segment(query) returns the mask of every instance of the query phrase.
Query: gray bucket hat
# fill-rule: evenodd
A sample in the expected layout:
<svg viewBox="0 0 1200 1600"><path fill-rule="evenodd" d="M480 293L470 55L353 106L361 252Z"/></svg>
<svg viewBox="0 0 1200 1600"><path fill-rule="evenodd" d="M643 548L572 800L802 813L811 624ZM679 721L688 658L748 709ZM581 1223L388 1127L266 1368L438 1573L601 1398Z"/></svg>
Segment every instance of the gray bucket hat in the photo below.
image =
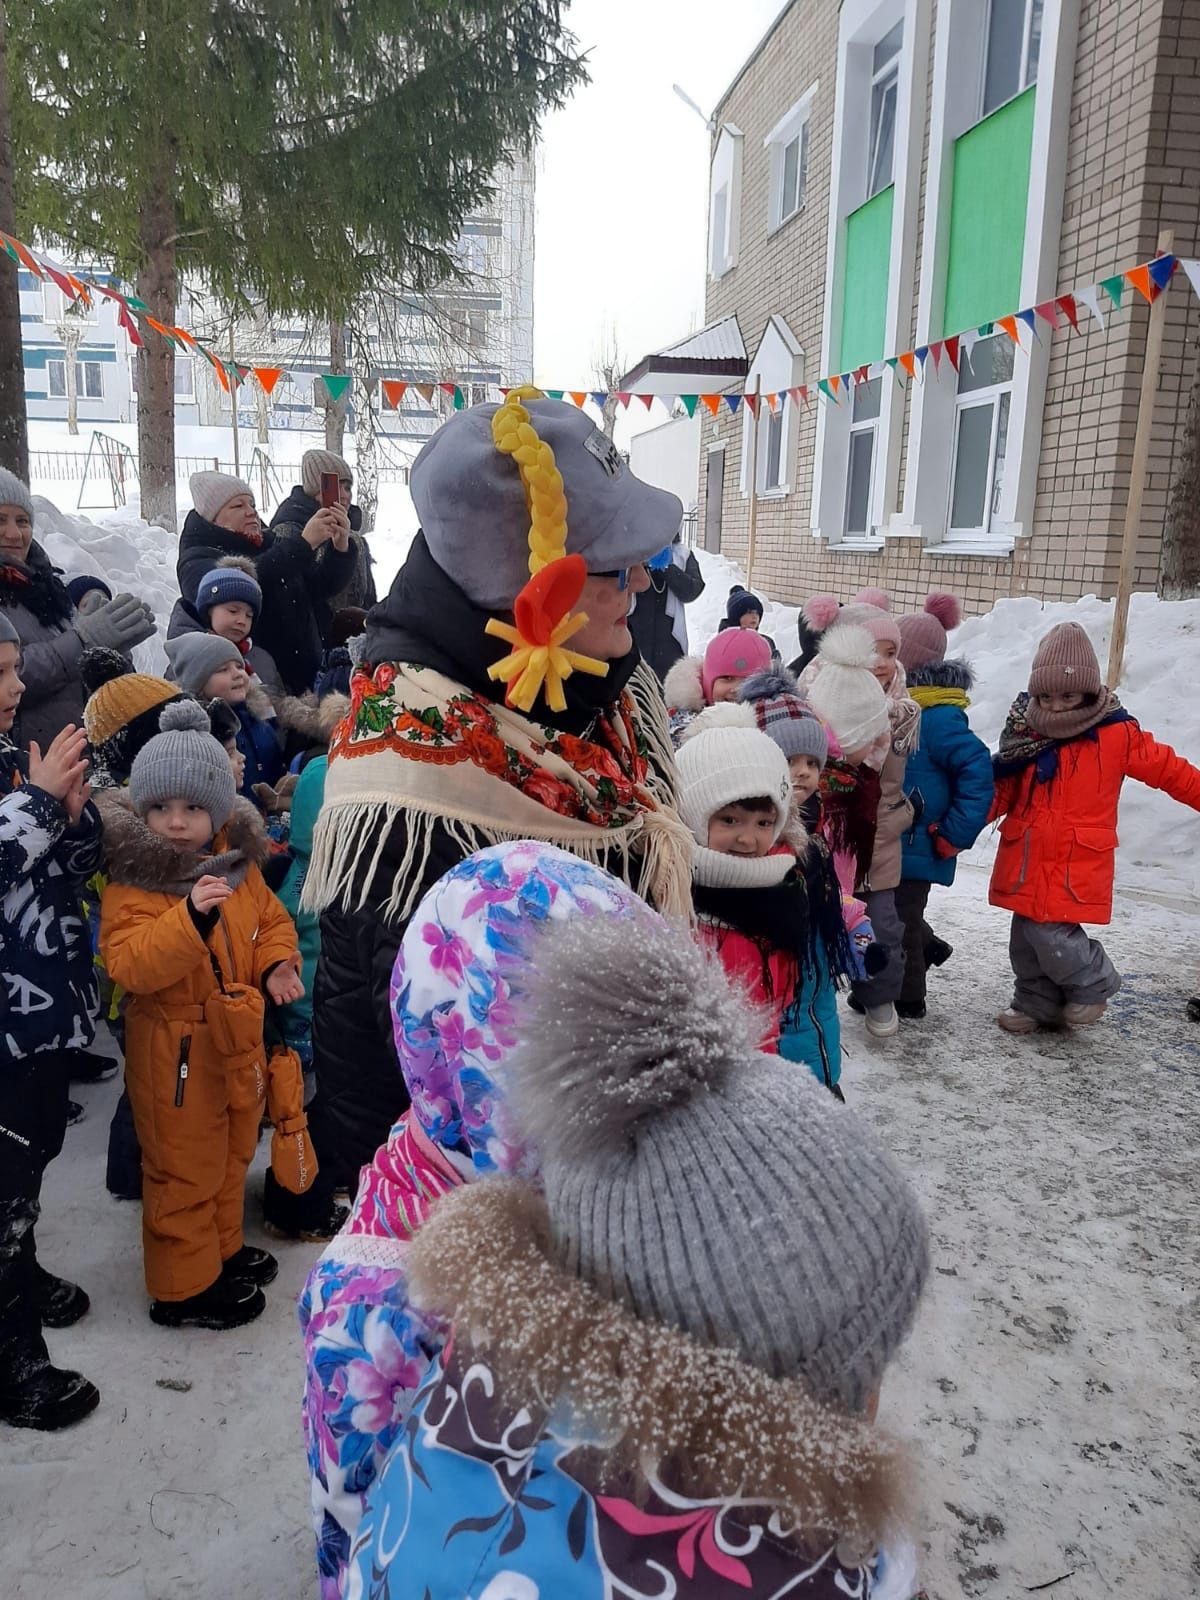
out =
<svg viewBox="0 0 1200 1600"><path fill-rule="evenodd" d="M508 610L529 578L529 513L517 463L495 447L490 424L499 406L489 403L456 414L433 435L413 463L409 487L432 557L478 607L493 611ZM684 509L676 496L637 479L613 444L582 410L561 401L529 399L524 403L539 437L553 449L567 502L567 553L583 555L590 573L608 572L645 562L671 542L680 526Z"/></svg>

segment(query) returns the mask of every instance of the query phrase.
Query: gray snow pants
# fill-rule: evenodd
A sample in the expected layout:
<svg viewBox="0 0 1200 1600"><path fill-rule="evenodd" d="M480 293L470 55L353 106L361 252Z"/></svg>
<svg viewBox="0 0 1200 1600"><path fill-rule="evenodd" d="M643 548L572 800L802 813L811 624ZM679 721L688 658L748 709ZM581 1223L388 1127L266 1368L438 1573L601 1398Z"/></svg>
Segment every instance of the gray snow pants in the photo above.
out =
<svg viewBox="0 0 1200 1600"><path fill-rule="evenodd" d="M1010 958L1015 977L1012 1007L1044 1024L1059 1022L1065 1004L1097 1004L1106 1001L1120 990L1121 980L1100 942L1090 937L1078 923L1038 923L1014 913L1010 935Z"/></svg>
<svg viewBox="0 0 1200 1600"><path fill-rule="evenodd" d="M875 1008L895 1002L901 995L905 969L904 928L897 910L894 889L869 891L860 891L859 896L866 905L876 941L888 950L887 964L878 976L852 983L852 993L864 1006Z"/></svg>

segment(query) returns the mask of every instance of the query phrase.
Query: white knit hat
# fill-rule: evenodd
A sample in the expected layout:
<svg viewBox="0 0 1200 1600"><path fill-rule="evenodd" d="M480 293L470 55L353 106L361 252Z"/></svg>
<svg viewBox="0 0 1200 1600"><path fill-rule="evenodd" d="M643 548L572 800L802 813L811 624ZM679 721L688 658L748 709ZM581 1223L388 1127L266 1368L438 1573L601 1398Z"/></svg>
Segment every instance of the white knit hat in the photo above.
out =
<svg viewBox="0 0 1200 1600"><path fill-rule="evenodd" d="M792 787L787 759L773 739L758 730L753 710L749 705L723 704L704 710L688 727L676 757L679 813L699 844L707 846L709 819L725 805L760 797L772 798L776 807L776 825L772 843L777 841L787 823L792 799Z"/></svg>
<svg viewBox="0 0 1200 1600"><path fill-rule="evenodd" d="M240 495L250 495L253 499L253 490L247 482L235 476L212 470L196 471L190 476L189 484L193 505L199 516L207 522L213 522L224 506Z"/></svg>
<svg viewBox="0 0 1200 1600"><path fill-rule="evenodd" d="M821 667L808 688L807 697L810 705L831 727L844 751L853 752L873 743L889 726L886 695L871 670L876 658L874 639L866 628L851 624L838 623L823 634L818 653Z"/></svg>

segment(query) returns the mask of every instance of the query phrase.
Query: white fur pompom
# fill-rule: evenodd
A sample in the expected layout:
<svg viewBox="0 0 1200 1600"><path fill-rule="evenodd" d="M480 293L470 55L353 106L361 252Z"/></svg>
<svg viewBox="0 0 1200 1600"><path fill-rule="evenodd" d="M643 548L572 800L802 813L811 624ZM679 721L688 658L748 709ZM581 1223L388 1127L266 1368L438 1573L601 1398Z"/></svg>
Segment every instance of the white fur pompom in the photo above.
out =
<svg viewBox="0 0 1200 1600"><path fill-rule="evenodd" d="M744 727L755 728L757 724L753 709L750 705L739 702L725 702L708 707L696 715L680 736L680 744L716 728L725 727Z"/></svg>
<svg viewBox="0 0 1200 1600"><path fill-rule="evenodd" d="M876 657L874 637L864 628L850 623L836 625L823 635L819 649L819 656L828 664L851 667L873 668Z"/></svg>

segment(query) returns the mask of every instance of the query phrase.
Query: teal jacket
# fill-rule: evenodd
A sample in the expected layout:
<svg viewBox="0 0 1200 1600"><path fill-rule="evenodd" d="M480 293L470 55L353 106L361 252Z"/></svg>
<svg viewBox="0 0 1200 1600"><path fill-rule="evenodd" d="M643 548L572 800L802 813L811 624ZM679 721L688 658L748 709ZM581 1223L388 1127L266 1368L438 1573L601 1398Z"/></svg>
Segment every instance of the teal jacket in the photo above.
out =
<svg viewBox="0 0 1200 1600"><path fill-rule="evenodd" d="M311 760L301 773L292 801L289 843L293 859L279 892L279 897L295 923L303 965L301 973L306 995L283 1009L283 1028L286 1040L292 1047L308 1042L311 1037L313 988L320 949L319 916L300 909L300 899L310 862L315 824L322 805L327 769L327 756Z"/></svg>

